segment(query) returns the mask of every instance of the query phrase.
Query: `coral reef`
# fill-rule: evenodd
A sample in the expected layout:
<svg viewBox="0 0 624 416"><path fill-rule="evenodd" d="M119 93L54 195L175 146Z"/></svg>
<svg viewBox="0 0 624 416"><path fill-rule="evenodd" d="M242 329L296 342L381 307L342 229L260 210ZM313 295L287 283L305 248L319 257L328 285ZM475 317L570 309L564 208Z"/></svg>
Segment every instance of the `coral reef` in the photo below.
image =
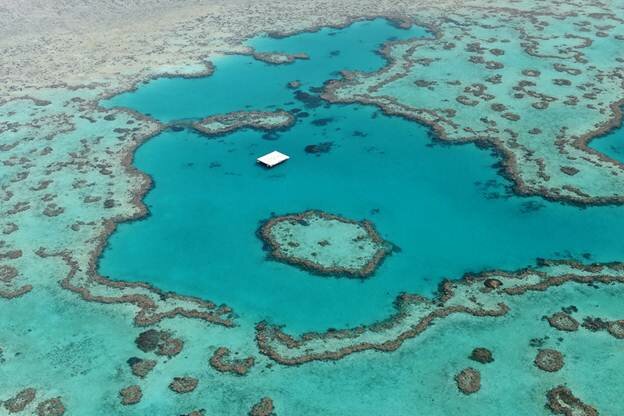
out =
<svg viewBox="0 0 624 416"><path fill-rule="evenodd" d="M140 386L136 385L132 385L121 389L119 393L121 397L121 402L123 406L138 404L141 400L143 395Z"/></svg>
<svg viewBox="0 0 624 416"><path fill-rule="evenodd" d="M490 363L494 361L494 359L492 353L489 349L481 347L478 347L473 350L469 358L474 361L484 364Z"/></svg>
<svg viewBox="0 0 624 416"><path fill-rule="evenodd" d="M534 360L535 366L544 371L549 372L556 372L560 370L564 365L564 358L562 353L556 350L552 349L540 349L537 354Z"/></svg>
<svg viewBox="0 0 624 416"><path fill-rule="evenodd" d="M123 305L135 309L135 324L149 325L177 315L197 318L232 327L231 310L200 299L162 292L145 283L114 282L98 274L96 270L97 260L108 238L118 222L139 218L147 213L141 202L143 195L151 186L151 180L131 166L133 150L142 142L164 128L156 121L128 110L105 110L97 104L105 91L97 85L84 85L65 89L43 89L36 92L38 98L20 95L0 103L0 134L3 144L3 174L10 178L2 188L2 226L4 237L0 258L4 259L3 278L0 282L0 296L9 299L25 295L33 289L42 266L61 283L61 287L77 294L87 301ZM24 230L47 230L42 237L36 239L39 247L31 248L22 237ZM53 203L56 216L44 215ZM43 278L42 284L51 279Z"/></svg>
<svg viewBox="0 0 624 416"><path fill-rule="evenodd" d="M547 392L547 407L551 410L553 414L568 416L598 416L599 414L597 410L591 406L584 403L572 393L570 389L564 386L559 386L552 389Z"/></svg>
<svg viewBox="0 0 624 416"><path fill-rule="evenodd" d="M10 413L16 413L20 412L26 408L30 403L34 401L37 391L33 388L27 388L20 391L14 396L3 403L4 408Z"/></svg>
<svg viewBox="0 0 624 416"><path fill-rule="evenodd" d="M138 348L144 352L155 352L156 354L170 357L179 354L182 350L184 344L182 340L173 337L171 332L152 329L150 329L139 334L135 341Z"/></svg>
<svg viewBox="0 0 624 416"><path fill-rule="evenodd" d="M37 406L36 411L37 416L62 416L65 412L65 408L62 402L60 397L56 397L43 401Z"/></svg>
<svg viewBox="0 0 624 416"><path fill-rule="evenodd" d="M323 143L313 144L307 145L304 150L307 153L319 155L321 154L330 152L332 148L333 144L332 142L321 142Z"/></svg>
<svg viewBox="0 0 624 416"><path fill-rule="evenodd" d="M558 312L546 318L550 326L558 330L572 332L578 330L580 324L577 320L573 318L570 314L563 312Z"/></svg>
<svg viewBox="0 0 624 416"><path fill-rule="evenodd" d="M186 376L182 377L175 377L169 385L169 389L179 394L189 393L196 389L198 383L198 379L191 377Z"/></svg>
<svg viewBox="0 0 624 416"><path fill-rule="evenodd" d="M226 328L235 326L231 309L205 300L161 291L148 284L113 281L97 274L96 262L116 224L147 215L141 200L153 183L131 166L133 151L143 142L167 127L152 119L123 109L106 110L97 104L101 98L133 87L152 76L200 76L213 72L204 56L219 50L246 52L239 45L242 38L271 29L283 34L329 24L339 27L357 18L397 12L396 2L370 2L354 13L352 2L337 1L294 5L281 2L260 3L251 8L233 1L207 11L174 1L167 7L185 9L176 14L145 13L146 24L118 22L118 15L102 16L109 7L96 7L94 15L75 13L34 13L22 4L5 4L0 27L3 56L0 89L0 130L3 176L1 189L0 298L13 304L48 290L65 303L68 290L75 300L109 304L110 315L133 317L137 326L150 326L175 317L196 319ZM519 1L504 7L468 1L449 8L418 1L400 7L400 13L417 13L432 30L435 39L390 43L383 51L389 67L373 74L344 73L344 80L328 84L325 97L333 101L370 103L397 114L433 125L442 140L494 146L504 159L503 173L516 182L516 192L581 204L622 203L621 164L586 147L590 140L619 122L622 91L621 11L599 1L583 4L583 13L569 13L577 5L561 2L542 4ZM436 321L460 314L494 318L508 313L507 299L570 283L599 285L624 282L622 263L584 266L570 262L546 262L538 268L509 273L494 271L443 284L440 297L432 300L407 294L397 299L395 315L371 325L292 337L277 326L261 323L255 335L262 354L283 364L297 365L316 360L336 360L364 350L394 351L407 339L418 336ZM597 415L596 409L584 404L563 386L548 392L549 408L557 414ZM182 340L161 335L168 331L154 330L139 342L148 351L167 356L179 354ZM585 329L609 332L613 337L624 337L623 321L592 318L584 322ZM8 412L21 411L35 400L36 390L27 388L2 404ZM64 405L57 397L39 403L36 414L64 414ZM577 330L576 319L555 314L547 319L551 326L566 331ZM98 26L85 36L83 30L44 33L44 28L64 27L70 15L84 28ZM257 58L284 64L305 56L258 53ZM151 359L131 362L133 374L143 378L153 367ZM272 414L272 400L264 397L249 414ZM535 59L525 68L517 68L507 59L525 53ZM195 389L197 379L175 378L172 387ZM146 8L140 1L119 5L143 16ZM41 23L33 32L20 30L24 19ZM95 46L76 60L76 51L84 49L85 41ZM318 105L318 100L299 94L307 105ZM396 19L397 26L411 25L411 18ZM45 10L62 2L39 3ZM331 241L320 240L319 248L331 247ZM179 62L195 62L193 67L179 67ZM311 11L324 9L322 19ZM457 55L465 65L455 65Z"/></svg>
<svg viewBox="0 0 624 416"><path fill-rule="evenodd" d="M358 222L320 211L311 210L298 214L291 214L272 218L263 224L259 231L260 238L270 247L271 257L276 260L288 263L319 274L364 278L370 276L382 261L391 251L391 245L383 240L369 221Z"/></svg>
<svg viewBox="0 0 624 416"><path fill-rule="evenodd" d="M587 329L594 332L605 330L611 335L616 338L620 339L624 339L624 320L617 320L611 321L600 318L594 317L585 317L582 324L583 328Z"/></svg>
<svg viewBox="0 0 624 416"><path fill-rule="evenodd" d="M264 131L285 129L293 125L296 119L291 113L281 110L277 110L272 112L250 111L242 111L207 117L197 122L192 123L192 127L203 134L210 136L218 136L230 133L239 129L246 128L251 128Z"/></svg>
<svg viewBox="0 0 624 416"><path fill-rule="evenodd" d="M478 370L471 368L467 368L460 371L454 378L456 382L458 389L464 394L469 395L475 393L480 390L481 386L481 376Z"/></svg>
<svg viewBox="0 0 624 416"><path fill-rule="evenodd" d="M218 347L215 351L209 361L211 366L219 372L228 373L232 373L241 376L246 375L250 368L254 365L255 361L253 357L249 357L242 359L234 359L230 358L231 352L227 347Z"/></svg>
<svg viewBox="0 0 624 416"><path fill-rule="evenodd" d="M453 143L475 142L481 146L495 147L504 162L502 172L514 182L516 192L586 205L624 202L624 194L622 164L589 148L587 142L620 124L623 68L617 60L618 35L621 18L609 12L564 13L565 3L560 3L548 12L532 18L507 8L491 9L492 13L474 14L458 12L432 24L435 37L429 40L416 39L387 44L382 52L389 64L375 73L343 72L343 79L327 83L323 97L331 102L372 104L386 112L431 125L441 140ZM584 26L609 26L611 32L604 38ZM520 54L527 68L517 68L513 62ZM615 56L603 60L603 53L611 49ZM575 121L582 118L584 122L580 124ZM465 74L473 74L467 80Z"/></svg>
<svg viewBox="0 0 624 416"><path fill-rule="evenodd" d="M153 369L157 363L155 360L150 360L142 359L135 357L133 357L128 360L128 364L130 365L132 373L136 376L142 378L146 377Z"/></svg>
<svg viewBox="0 0 624 416"><path fill-rule="evenodd" d="M270 416L274 414L274 407L272 399L268 397L263 397L258 403L254 404L249 412L249 416Z"/></svg>
<svg viewBox="0 0 624 416"><path fill-rule="evenodd" d="M271 64L277 65L284 64L289 64L294 62L297 60L305 60L310 59L308 55L304 53L290 54L280 53L260 52L254 51L250 53L255 59Z"/></svg>
<svg viewBox="0 0 624 416"><path fill-rule="evenodd" d="M416 295L402 294L395 301L395 314L382 321L369 325L340 330L330 330L323 333L315 332L305 333L297 339L284 332L279 326L261 322L256 327L256 341L261 353L282 364L289 365L298 365L315 360L338 360L351 354L369 350L386 351L395 351L408 339L416 337L425 331L437 320L445 319L456 314L466 314L478 317L487 317L492 318L504 315L510 310L504 300L510 296L517 296L538 291L544 291L553 286L575 283L597 284L624 283L624 267L619 263L604 265L588 265L567 261L543 261L537 269L531 268L512 273L499 271L485 272L475 275L467 275L460 281L446 281L441 284L439 298L431 300ZM501 286L494 290L484 287L483 282L493 277L502 282Z"/></svg>

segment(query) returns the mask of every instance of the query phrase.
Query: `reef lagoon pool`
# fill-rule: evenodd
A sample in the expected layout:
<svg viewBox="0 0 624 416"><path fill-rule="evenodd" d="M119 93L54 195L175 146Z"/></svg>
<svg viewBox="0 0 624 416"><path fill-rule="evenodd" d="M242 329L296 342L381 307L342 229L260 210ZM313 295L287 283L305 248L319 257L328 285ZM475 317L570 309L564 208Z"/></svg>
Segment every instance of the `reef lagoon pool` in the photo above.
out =
<svg viewBox="0 0 624 416"><path fill-rule="evenodd" d="M154 186L145 199L150 215L138 221L120 224L108 244L99 263L100 273L113 279L148 282L165 291L218 300L231 306L247 321L270 320L296 332L357 325L377 321L391 314L395 297L403 291L433 297L442 279L460 279L465 273L489 270L514 270L535 265L538 258L571 259L581 262L607 262L623 258L624 208L610 206L585 208L551 202L538 197L518 197L510 191L511 184L498 173L499 156L474 145L447 145L433 137L429 128L397 117L386 116L374 106L330 104L317 97L325 80L339 77L338 70L373 71L385 63L376 52L382 43L402 38L431 36L422 28L400 29L382 19L355 23L344 29L327 29L281 38L259 37L248 42L258 51L308 54L309 59L281 65L265 63L248 56L224 56L217 60L214 75L201 78L159 78L108 101L106 107L124 106L166 122L200 119L215 114L244 110L265 111L283 109L297 117L291 128L268 132L244 129L215 138L203 136L192 129L170 129L149 140L136 151L134 166L153 177ZM272 217L311 209L319 210L357 220L370 220L382 236L398 247L369 279L322 277L270 259L256 233L262 222ZM269 171L254 164L257 157L276 149L288 154L292 160ZM297 89L287 86L293 80L301 81Z"/></svg>

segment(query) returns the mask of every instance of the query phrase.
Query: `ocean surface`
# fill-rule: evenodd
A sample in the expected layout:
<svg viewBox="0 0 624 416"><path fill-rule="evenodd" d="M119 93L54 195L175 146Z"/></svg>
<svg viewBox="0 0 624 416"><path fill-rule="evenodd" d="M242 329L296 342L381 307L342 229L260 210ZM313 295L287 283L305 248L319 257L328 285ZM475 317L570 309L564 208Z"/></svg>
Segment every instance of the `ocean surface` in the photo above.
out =
<svg viewBox="0 0 624 416"><path fill-rule="evenodd" d="M153 177L155 186L144 199L151 215L139 220L118 225L100 259L99 272L113 279L149 282L158 288L226 303L238 314L234 329L182 317L162 320L156 328L170 330L185 342L183 351L171 360L140 351L133 341L146 328L133 325L133 307L88 302L57 285L59 276L68 271L60 259L38 264L36 272L50 282L34 286L31 293L0 305L0 391L13 393L30 386L37 389L37 401L60 396L70 415L179 415L206 408L206 415L245 415L262 396L273 399L277 415L481 416L486 415L547 416L545 391L564 384L603 415L622 415L624 353L621 341L603 331L562 332L550 327L543 317L573 306L575 320L590 316L622 320L624 286L568 284L505 299L510 311L497 319L457 314L441 320L394 352L364 351L337 361L316 361L298 366L283 366L260 354L254 339L254 324L263 319L286 326L288 334L368 323L387 317L397 294L406 291L433 297L441 280L490 269L513 270L534 265L537 258L570 259L586 262L623 260L624 207L577 207L513 195L510 183L498 173L499 156L471 145L446 145L432 136L428 128L362 105L329 105L318 98L318 88L344 70L374 71L385 64L376 51L386 40L432 36L420 27L403 31L380 19L278 39L260 37L249 41L258 51L306 52L311 58L288 65L270 65L242 55L215 58L216 73L200 79L160 78L104 102L107 107L126 106L162 121L193 120L230 111L287 109L298 117L294 127L270 134L247 129L213 139L189 130L168 130L144 143L135 154L134 166ZM366 280L317 276L269 259L255 231L267 217L317 208L350 218L371 220L383 237L401 248L386 259L374 275ZM208 364L213 351L226 345L237 358L254 356L256 363L244 377L218 372ZM566 357L563 369L548 374L533 365L538 348L556 348ZM624 130L617 129L590 144L614 158L624 160ZM469 396L459 393L453 376L468 366L481 372L481 391ZM292 156L288 162L268 171L256 165L255 158L275 149ZM133 375L127 362L132 356L159 360L151 375L141 379ZM177 376L192 376L200 380L196 391L175 395L167 385ZM120 389L140 384L143 400L132 407L120 404ZM475 346L491 349L495 362L483 365L467 358ZM304 148L318 143L332 143L327 153L310 154ZM286 87L293 79L303 82L298 91ZM39 245L33 230L33 251Z"/></svg>
<svg viewBox="0 0 624 416"><path fill-rule="evenodd" d="M210 139L191 130L165 132L142 145L136 153L134 165L154 178L155 185L144 200L151 214L145 219L120 225L105 250L98 267L101 273L114 279L148 282L164 290L216 300L231 305L244 320L267 320L284 325L293 332L349 326L381 320L392 311L392 302L401 291L433 296L443 278L458 279L465 273L493 269L512 270L535 265L537 258L570 259L585 262L613 261L624 258L624 207L581 208L547 201L537 197L517 197L510 191L511 183L498 174L498 156L473 145L447 145L434 138L427 127L396 117L387 117L376 108L359 105L330 105L318 98L319 89L327 79L339 77L339 69L374 71L385 65L377 50L387 40L431 36L423 28L400 29L381 19L354 24L343 30L329 29L277 39L262 36L249 42L258 51L305 53L311 57L288 65L270 65L246 56L227 56L218 58L214 75L197 79L161 78L107 101L106 106L125 106L165 122L196 119L232 111L285 109L297 115L296 125L284 131L268 133L246 129ZM318 209L357 220L369 219L383 236L401 249L386 260L372 277L365 280L316 276L288 265L269 260L256 231L263 220L275 216L310 209ZM267 171L254 164L257 157L276 149L289 155L290 162ZM612 138L595 140L596 147L617 154L620 150L616 132ZM305 153L306 145L331 142L330 152L319 154ZM303 85L296 91L286 85L296 79Z"/></svg>

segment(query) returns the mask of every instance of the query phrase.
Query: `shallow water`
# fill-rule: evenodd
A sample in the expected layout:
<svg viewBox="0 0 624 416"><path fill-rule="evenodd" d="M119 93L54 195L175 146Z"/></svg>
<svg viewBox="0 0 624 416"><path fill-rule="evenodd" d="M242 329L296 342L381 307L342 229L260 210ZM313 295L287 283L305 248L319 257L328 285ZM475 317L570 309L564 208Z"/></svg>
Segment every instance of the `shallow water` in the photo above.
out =
<svg viewBox="0 0 624 416"><path fill-rule="evenodd" d="M399 36L428 36L422 29L399 30L381 20L356 24L339 31L327 29L280 39L259 38L250 43L261 50L309 53L311 59L288 65L269 65L241 55L220 58L214 76L198 79L159 79L110 101L108 106L127 106L163 121L194 118L244 109L300 109L296 125L283 132L266 134L248 129L212 140L191 131L161 133L136 152L135 166L152 176L156 186L144 199L152 215L141 221L121 225L111 238L100 263L100 272L115 279L147 281L162 289L217 300L231 306L247 321L265 319L284 324L294 332L367 323L388 316L395 296L402 291L432 295L443 278L460 278L464 273L492 269L512 270L535 264L537 258L571 258L581 261L612 261L622 258L621 236L624 231L624 209L616 207L579 208L534 198L512 196L496 169L497 157L472 145L446 146L430 138L427 128L399 118L386 117L374 108L357 105L328 105L313 99L302 102L286 84L295 78L303 81L302 91L320 85L340 68L374 70L384 62L375 52L382 41ZM317 208L350 218L372 220L383 237L402 249L387 259L372 278L364 281L318 277L284 264L269 261L255 233L261 221L276 215ZM292 157L289 162L270 171L254 165L255 158L276 148ZM331 152L317 155L305 153L305 145L332 142Z"/></svg>

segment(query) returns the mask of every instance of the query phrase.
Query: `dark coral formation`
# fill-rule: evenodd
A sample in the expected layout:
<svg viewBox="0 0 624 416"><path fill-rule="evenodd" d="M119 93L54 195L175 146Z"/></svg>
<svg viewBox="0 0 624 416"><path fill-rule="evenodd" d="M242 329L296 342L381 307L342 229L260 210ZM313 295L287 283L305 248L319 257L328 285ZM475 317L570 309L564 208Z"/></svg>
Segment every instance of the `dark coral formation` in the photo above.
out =
<svg viewBox="0 0 624 416"><path fill-rule="evenodd" d="M563 312L558 312L546 318L550 326L558 330L572 332L578 330L580 323L569 314L562 311Z"/></svg>
<svg viewBox="0 0 624 416"><path fill-rule="evenodd" d="M262 61L266 63L275 65L288 64L295 62L297 60L305 60L310 59L308 55L304 53L290 54L281 53L261 52L254 51L250 54L257 60Z"/></svg>
<svg viewBox="0 0 624 416"><path fill-rule="evenodd" d="M476 361L480 363L485 364L493 362L494 360L492 353L489 349L481 347L474 348L469 358L474 361Z"/></svg>
<svg viewBox="0 0 624 416"><path fill-rule="evenodd" d="M169 388L173 391L179 394L189 393L195 390L198 384L198 379L191 377L185 376L183 377L175 377L169 385Z"/></svg>
<svg viewBox="0 0 624 416"><path fill-rule="evenodd" d="M255 361L253 357L249 357L242 359L231 359L230 357L231 353L229 349L225 347L219 347L214 353L210 359L210 365L219 372L228 373L232 373L241 376L245 375L254 364Z"/></svg>
<svg viewBox="0 0 624 416"><path fill-rule="evenodd" d="M580 30L587 21L573 14L556 17L547 13L540 18L529 21L507 8L498 8L496 12L478 17L462 15L463 24L457 25L453 19L436 23L432 30L435 35L431 40L408 40L389 43L380 51L388 65L375 72L342 71L343 79L326 82L322 97L332 103L358 103L376 106L389 115L397 115L432 126L439 139L455 143L476 142L485 147L496 147L503 160L501 172L515 182L514 190L520 194L539 194L549 199L583 205L622 203L623 199L618 180L623 164L586 146L589 141L621 123L621 95L605 85L603 71L593 64L591 43L601 37L600 31L595 32L596 39L564 33L540 33L548 27L547 19L571 20ZM535 146L526 127L532 117L525 117L525 108L547 111L551 107L560 108L564 105L576 105L582 102L595 122L587 122L582 135L570 134L569 125L577 125L575 118L557 120L560 134ZM535 64L520 69L526 78L515 82L517 68L504 69L505 63L488 59L488 51L495 56L504 56L514 52L504 50L502 44L510 41L497 38L502 27L516 31L521 39L517 53L527 54ZM468 66L485 74L472 78L494 84L503 84L515 91L506 111L496 104L487 104L498 97L484 88L466 87L463 74L451 64L458 59L463 59ZM413 84L433 90L434 94L407 94L404 86ZM552 83L558 96L547 95L553 91L544 87L540 80L545 74L558 76ZM604 171L600 176L605 184L595 194L591 170ZM604 64L615 70L610 77L619 89L621 76L612 59ZM553 58L571 61L552 63L551 68L541 66ZM545 39L559 41L557 49L543 43ZM486 106L497 111L481 118ZM484 47L481 42L498 43L499 48ZM581 74L578 86L570 80ZM614 24L620 24L620 19L611 14ZM569 177L577 174L586 179L578 180ZM501 72L489 76L487 69ZM532 165L535 169L520 169L525 165ZM479 27L480 31L463 29L469 27ZM450 106L454 113L447 112L450 101L455 100ZM432 81L445 86L439 89ZM464 48L455 48L464 42ZM432 65L438 70L426 69Z"/></svg>
<svg viewBox="0 0 624 416"><path fill-rule="evenodd" d="M624 320L619 320L615 321L610 321L607 328L608 333L614 337L618 339L624 339Z"/></svg>
<svg viewBox="0 0 624 416"><path fill-rule="evenodd" d="M117 281L113 281L99 275L96 270L96 260L103 249L109 235L114 231L116 223L108 221L106 225L105 233L99 236L97 246L90 259L87 272L83 272L77 260L67 251L50 252L42 247L36 250L35 254L42 258L59 257L67 264L69 270L66 276L59 282L62 288L78 294L86 301L108 304L118 304L123 303L136 305L138 309L133 322L138 326L146 326L155 324L166 318L178 316L202 320L227 327L233 327L232 309L226 305L217 305L212 302L193 297L179 295L171 292L164 292L146 283L140 283ZM147 214L144 206L139 203L143 194L139 193L135 198L137 206L141 212L132 218L140 218ZM8 295L19 296L32 290L32 285L26 285L18 290L20 293ZM106 290L106 295L96 293L102 289ZM142 193L148 190L150 186L146 186ZM0 296L5 296L1 290Z"/></svg>
<svg viewBox="0 0 624 416"><path fill-rule="evenodd" d="M254 404L249 412L249 416L270 416L274 415L274 405L272 399L268 397L263 397L258 403Z"/></svg>
<svg viewBox="0 0 624 416"><path fill-rule="evenodd" d="M564 358L562 353L556 350L552 349L540 349L537 354L534 360L535 366L544 371L549 372L557 372L563 367L564 363Z"/></svg>
<svg viewBox="0 0 624 416"><path fill-rule="evenodd" d="M205 416L206 414L205 410L203 409L200 409L192 411L191 412L184 415L181 416Z"/></svg>
<svg viewBox="0 0 624 416"><path fill-rule="evenodd" d="M608 321L603 320L602 318L596 317L590 317L588 316L583 319L583 325L582 323L583 328L587 329L594 332L605 330L608 328Z"/></svg>
<svg viewBox="0 0 624 416"><path fill-rule="evenodd" d="M502 286L503 284L501 280L493 278L489 278L484 281L484 286L487 288L492 289L496 289Z"/></svg>
<svg viewBox="0 0 624 416"><path fill-rule="evenodd" d="M143 395L140 386L136 385L132 385L125 388L121 389L119 393L121 397L121 403L125 406L137 404L141 401Z"/></svg>
<svg viewBox="0 0 624 416"><path fill-rule="evenodd" d="M288 88L293 89L297 89L301 87L301 82L297 80L292 80L294 81L291 81L287 84Z"/></svg>
<svg viewBox="0 0 624 416"><path fill-rule="evenodd" d="M240 111L217 115L207 117L197 122L189 124L190 126L201 133L210 136L219 136L230 133L236 130L244 128L250 128L263 131L272 131L285 129L293 125L296 119L291 113L283 110L277 110L272 112L252 111ZM274 119L282 119L278 122Z"/></svg>
<svg viewBox="0 0 624 416"><path fill-rule="evenodd" d="M460 280L443 282L440 286L439 296L433 300L410 294L401 294L395 301L395 314L379 322L340 330L331 329L325 332L311 332L296 338L286 333L277 325L261 322L256 327L256 342L261 353L283 365L298 365L315 360L339 360L351 354L369 350L384 351L393 351L399 348L405 340L418 336L426 330L437 320L444 319L455 314L467 314L479 317L491 317L504 316L510 309L503 301L506 296L520 296L529 292L544 291L550 288L570 283L587 284L597 284L624 283L624 264L618 263L585 265L574 261L540 259L538 263L540 269L528 268L512 273L501 271L483 272L475 275L467 274ZM484 280L494 277L504 282L505 286L496 291L489 291L482 288ZM323 349L322 344L311 345L315 340L344 340L330 345L328 349ZM392 334L386 338L369 338L372 334L376 336L387 330L392 330ZM576 307L563 308L565 313L576 312ZM414 308L424 313L414 316L412 312ZM536 347L543 347L543 342L531 344ZM462 296L457 304L456 291ZM462 298L468 293L472 293L466 300ZM621 325L613 326L614 333ZM564 268L563 272L557 269Z"/></svg>
<svg viewBox="0 0 624 416"><path fill-rule="evenodd" d="M62 416L65 412L65 408L62 402L60 397L56 397L43 401L37 406L36 411L37 416Z"/></svg>
<svg viewBox="0 0 624 416"><path fill-rule="evenodd" d="M546 395L547 399L547 403L546 406L551 410L553 414L568 416L598 416L599 414L597 410L591 406L586 404L574 395L570 389L564 386L558 386L548 391Z"/></svg>
<svg viewBox="0 0 624 416"><path fill-rule="evenodd" d="M387 255L392 253L393 246L389 243L383 240L371 222L365 220L359 222L342 217L317 210L309 210L298 214L292 214L274 217L264 223L257 232L259 236L270 250L271 257L276 260L291 264L308 271L323 275L328 275L364 278L371 276ZM344 223L357 225L363 228L367 238L379 247L376 252L363 266L358 269L353 269L339 265L325 266L312 260L296 257L292 257L284 253L282 246L273 236L271 231L274 226L282 222L296 222L302 224L307 224L310 217L319 217L324 220L333 221L338 221Z"/></svg>
<svg viewBox="0 0 624 416"><path fill-rule="evenodd" d="M170 357L179 354L182 349L184 344L182 340L173 337L171 333L167 331L162 331L151 329L140 333L135 342L138 348L145 352L155 352L156 354Z"/></svg>
<svg viewBox="0 0 624 416"><path fill-rule="evenodd" d="M460 371L454 378L456 382L458 389L464 394L469 395L475 393L480 390L481 386L481 376L478 370L469 367Z"/></svg>
<svg viewBox="0 0 624 416"><path fill-rule="evenodd" d="M141 359L136 357L132 357L127 361L131 368L132 373L136 376L142 378L146 377L149 372L154 368L157 363L155 360L151 360Z"/></svg>
<svg viewBox="0 0 624 416"><path fill-rule="evenodd" d="M333 142L321 142L323 143L313 144L307 145L304 149L306 153L315 154L321 154L330 152L332 148L333 144Z"/></svg>
<svg viewBox="0 0 624 416"><path fill-rule="evenodd" d="M26 389L19 391L16 395L9 399L4 402L4 406L6 410L10 413L17 413L22 411L35 399L36 395L36 390L33 388L26 388Z"/></svg>
<svg viewBox="0 0 624 416"><path fill-rule="evenodd" d="M609 334L618 339L624 339L624 320L617 320L611 321L596 317L585 317L582 326L587 329L593 332L602 331L607 331Z"/></svg>

